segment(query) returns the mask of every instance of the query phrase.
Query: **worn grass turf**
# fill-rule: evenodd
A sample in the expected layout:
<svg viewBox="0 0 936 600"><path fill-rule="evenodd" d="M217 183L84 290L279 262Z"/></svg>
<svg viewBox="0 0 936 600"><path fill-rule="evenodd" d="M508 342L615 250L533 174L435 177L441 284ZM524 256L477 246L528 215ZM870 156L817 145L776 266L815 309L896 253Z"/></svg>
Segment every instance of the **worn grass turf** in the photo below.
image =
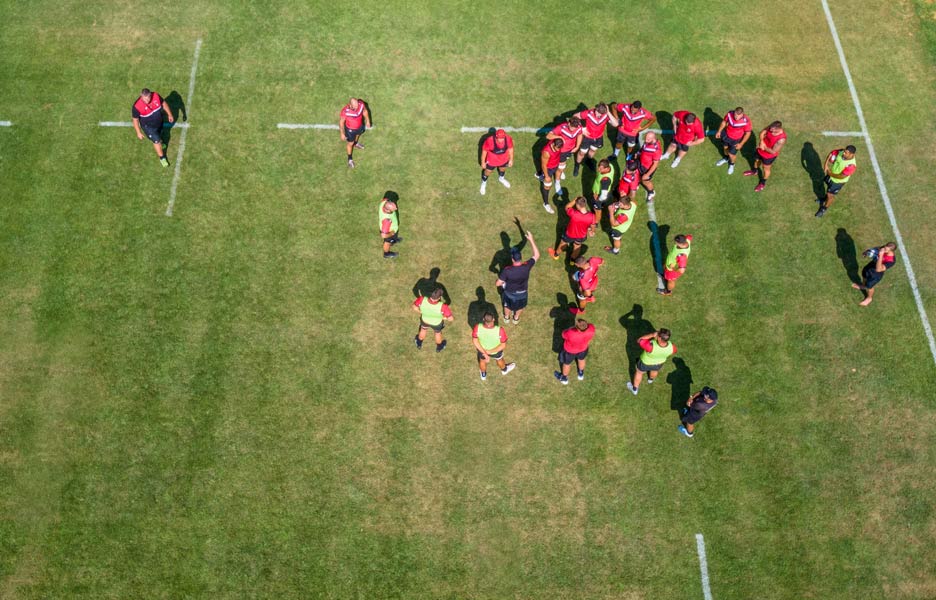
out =
<svg viewBox="0 0 936 600"><path fill-rule="evenodd" d="M901 263L888 274L870 308L860 310L849 280L864 248L892 238L861 139L858 172L828 216L816 221L811 175L827 151L850 140L822 138L820 130L857 130L857 120L818 1L797 0L778 6L680 0L611 8L606 3L497 3L484 0L414 8L405 2L371 3L352 11L321 2L239 6L214 1L151 10L123 3L2 2L0 118L16 123L0 136L0 597L384 597L700 598L694 533L704 533L715 598L929 598L936 595L936 523L932 509L934 367ZM759 127L782 118L790 137L765 193L752 194L753 181L712 167L719 153L709 142L694 149L677 170L661 167L656 208L667 248L676 232L695 235L689 269L672 299L657 296L645 203L624 242L624 256L607 260L589 317L598 328L584 381L561 387L552 378L554 336L571 293L564 267L545 258L557 221L541 210L530 150L537 136L519 133L510 191L491 180L486 197L478 196L477 136L458 133L462 125L542 126L582 103L637 98L661 114L685 108L710 119L741 103ZM860 3L833 9L928 311L935 315L930 160L934 153L933 63L920 18L928 18L928 2ZM517 371L479 382L468 321L497 300L491 261L521 237L513 218L534 233L545 257L533 271L530 306L519 326L509 325L508 357ZM164 217L172 175L129 130L98 128L99 120L125 120L140 86L186 95L194 42L204 40L174 218ZM456 315L444 354L415 350L416 317L408 305L435 267ZM278 131L276 122L332 122L351 93L370 101L375 125L350 172L334 131ZM658 326L672 329L679 358L635 399L623 389L636 357L634 338ZM705 383L719 388L721 402L690 441L678 435L675 406ZM385 190L399 193L403 238L396 262L381 260L374 213ZM569 178L565 186L576 195L583 181Z"/></svg>

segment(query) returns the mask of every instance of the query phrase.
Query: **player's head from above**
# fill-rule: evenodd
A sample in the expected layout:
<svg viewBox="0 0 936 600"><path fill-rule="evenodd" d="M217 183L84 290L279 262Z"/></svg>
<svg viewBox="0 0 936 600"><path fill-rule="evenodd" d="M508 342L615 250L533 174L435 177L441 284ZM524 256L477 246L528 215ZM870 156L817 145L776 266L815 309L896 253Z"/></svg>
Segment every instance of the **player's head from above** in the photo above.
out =
<svg viewBox="0 0 936 600"><path fill-rule="evenodd" d="M580 117L576 116L570 118L568 122L571 127L576 128L580 127L584 124L583 123Z"/></svg>
<svg viewBox="0 0 936 600"><path fill-rule="evenodd" d="M882 246L881 245L881 250L889 251L892 255L893 254L897 247L895 243L893 242L889 242Z"/></svg>
<svg viewBox="0 0 936 600"><path fill-rule="evenodd" d="M581 213L589 212L588 204L584 196L580 196L575 199L575 206Z"/></svg>
<svg viewBox="0 0 936 600"><path fill-rule="evenodd" d="M433 302L437 302L441 300L443 296L444 292L443 288L437 287L430 293L430 298Z"/></svg>
<svg viewBox="0 0 936 600"><path fill-rule="evenodd" d="M702 395L706 400L711 401L717 401L718 397L718 394L716 390L705 385L701 391Z"/></svg>
<svg viewBox="0 0 936 600"><path fill-rule="evenodd" d="M489 312L485 312L482 319L484 326L489 328L494 326L495 322L495 317L493 313Z"/></svg>
<svg viewBox="0 0 936 600"><path fill-rule="evenodd" d="M741 106L734 108L733 112L736 118L741 118L744 114L744 110Z"/></svg>
<svg viewBox="0 0 936 600"><path fill-rule="evenodd" d="M684 248L688 246L690 239L691 241L691 237L683 234L679 234L675 236L674 240L677 246L681 248Z"/></svg>
<svg viewBox="0 0 936 600"><path fill-rule="evenodd" d="M143 88L141 91L140 95L143 100L148 103L152 98L152 92L151 90L147 88Z"/></svg>
<svg viewBox="0 0 936 600"><path fill-rule="evenodd" d="M586 330L589 324L584 318L578 318L577 320L576 318L575 326L578 330L582 331Z"/></svg>
<svg viewBox="0 0 936 600"><path fill-rule="evenodd" d="M553 150L558 150L562 148L563 144L563 143L562 139L558 138L551 140L551 146Z"/></svg>
<svg viewBox="0 0 936 600"><path fill-rule="evenodd" d="M579 268L584 269L589 266L589 262L587 258L583 256L578 256L573 262L574 265Z"/></svg>
<svg viewBox="0 0 936 600"><path fill-rule="evenodd" d="M650 131L645 134L644 141L646 143L652 143L656 142L657 138L656 132Z"/></svg>
<svg viewBox="0 0 936 600"><path fill-rule="evenodd" d="M768 126L769 132L776 134L782 131L782 121L774 121Z"/></svg>
<svg viewBox="0 0 936 600"><path fill-rule="evenodd" d="M660 341L665 342L669 341L671 334L670 330L665 328L661 328L656 332L656 336Z"/></svg>
<svg viewBox="0 0 936 600"><path fill-rule="evenodd" d="M684 122L687 124L691 124L695 122L696 120L696 116L692 113L688 113L684 118Z"/></svg>
<svg viewBox="0 0 936 600"><path fill-rule="evenodd" d="M850 159L854 157L857 150L854 145L847 145L844 150L844 156L846 159Z"/></svg>
<svg viewBox="0 0 936 600"><path fill-rule="evenodd" d="M625 167L626 172L631 173L635 172L638 167L638 162L635 160L627 160Z"/></svg>
<svg viewBox="0 0 936 600"><path fill-rule="evenodd" d="M495 133L495 138L499 140L501 140L506 139L507 135L505 130L503 129L497 129Z"/></svg>
<svg viewBox="0 0 936 600"><path fill-rule="evenodd" d="M394 201L385 199L385 205L384 203L383 211L387 213L391 213L397 210L397 205Z"/></svg>
<svg viewBox="0 0 936 600"><path fill-rule="evenodd" d="M607 159L601 159L597 165L599 173L604 174L611 172L611 162Z"/></svg>
<svg viewBox="0 0 936 600"><path fill-rule="evenodd" d="M514 264L518 264L522 262L522 255L520 249L516 247L512 247L510 250L510 255L511 259Z"/></svg>
<svg viewBox="0 0 936 600"><path fill-rule="evenodd" d="M349 105L351 109L355 110L358 108L360 100L352 96L349 100Z"/></svg>
<svg viewBox="0 0 936 600"><path fill-rule="evenodd" d="M608 112L608 108L606 104L602 102L596 105L594 109L597 113L601 114L605 114Z"/></svg>
<svg viewBox="0 0 936 600"><path fill-rule="evenodd" d="M631 104L632 108L638 110L642 108L642 102L639 100L634 100Z"/></svg>

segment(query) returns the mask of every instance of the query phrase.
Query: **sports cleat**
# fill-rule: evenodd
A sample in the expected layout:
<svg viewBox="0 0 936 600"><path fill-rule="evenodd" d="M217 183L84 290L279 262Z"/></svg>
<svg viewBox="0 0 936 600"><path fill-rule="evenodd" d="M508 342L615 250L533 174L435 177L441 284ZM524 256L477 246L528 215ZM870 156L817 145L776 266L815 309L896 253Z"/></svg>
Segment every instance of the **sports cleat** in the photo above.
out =
<svg viewBox="0 0 936 600"><path fill-rule="evenodd" d="M365 147L362 143L358 142L355 142L354 147L358 149L364 149Z"/></svg>
<svg viewBox="0 0 936 600"><path fill-rule="evenodd" d="M352 169L355 168L355 164L353 160L349 158L348 163L348 167Z"/></svg>
<svg viewBox="0 0 936 600"><path fill-rule="evenodd" d="M611 246L604 246L604 250L614 255L618 255L620 251L619 249L616 249Z"/></svg>
<svg viewBox="0 0 936 600"><path fill-rule="evenodd" d="M753 176L758 174L758 170L757 169L753 169L751 170L747 170L743 172L744 177L745 176Z"/></svg>
<svg viewBox="0 0 936 600"><path fill-rule="evenodd" d="M546 212L550 214L555 214L555 211L550 204L544 202L543 207Z"/></svg>
<svg viewBox="0 0 936 600"><path fill-rule="evenodd" d="M384 252L383 254L383 258L388 259L392 259L397 257L398 253L390 251L391 252Z"/></svg>
<svg viewBox="0 0 936 600"><path fill-rule="evenodd" d="M484 371L480 371L480 378L482 382L486 381L487 375L488 374Z"/></svg>
<svg viewBox="0 0 936 600"><path fill-rule="evenodd" d="M761 192L765 188L765 184L764 183L760 183L754 188L754 192Z"/></svg>
<svg viewBox="0 0 936 600"><path fill-rule="evenodd" d="M728 163L728 160L724 158L722 158L716 162L714 166L718 167L723 166Z"/></svg>
<svg viewBox="0 0 936 600"><path fill-rule="evenodd" d="M664 288L656 290L658 293L664 296L668 296L672 295L672 291Z"/></svg>
<svg viewBox="0 0 936 600"><path fill-rule="evenodd" d="M482 181L480 188L480 190L479 190L481 195L485 195L486 193L486 186L487 182L486 181Z"/></svg>
<svg viewBox="0 0 936 600"><path fill-rule="evenodd" d="M502 371L501 370L502 375L506 375L510 372L515 369L516 365L516 363L508 363Z"/></svg>
<svg viewBox="0 0 936 600"><path fill-rule="evenodd" d="M169 162L167 158L164 156L159 158L160 162L163 167L167 167L169 166Z"/></svg>
<svg viewBox="0 0 936 600"><path fill-rule="evenodd" d="M543 181L544 179L544 175L541 173L536 173L535 172L534 177L540 181Z"/></svg>
<svg viewBox="0 0 936 600"><path fill-rule="evenodd" d="M447 344L447 340L443 340L441 343L436 345L436 352L439 353L443 351L446 348Z"/></svg>
<svg viewBox="0 0 936 600"><path fill-rule="evenodd" d="M652 191L647 194L647 196L646 201L649 203L653 202L654 198L655 198L656 192Z"/></svg>
<svg viewBox="0 0 936 600"><path fill-rule="evenodd" d="M515 317L513 320L513 324L516 325L520 323L520 319Z"/></svg>
<svg viewBox="0 0 936 600"><path fill-rule="evenodd" d="M732 175L736 166L733 164L730 165L729 165L727 173L728 175Z"/></svg>
<svg viewBox="0 0 936 600"><path fill-rule="evenodd" d="M585 380L584 379L585 373L584 375L584 370L577 370L577 377L579 381Z"/></svg>
<svg viewBox="0 0 936 600"><path fill-rule="evenodd" d="M565 172L563 168L561 171L560 169L560 175L559 179L561 180L565 180L566 178Z"/></svg>
<svg viewBox="0 0 936 600"><path fill-rule="evenodd" d="M577 177L579 175L580 167L580 163L576 162L573 169L573 177Z"/></svg>
<svg viewBox="0 0 936 600"><path fill-rule="evenodd" d="M827 212L827 208L823 206L819 208L819 210L815 213L815 217L819 217L820 218Z"/></svg>
<svg viewBox="0 0 936 600"><path fill-rule="evenodd" d="M671 165L671 168L677 168L681 161L681 159L680 158L676 158Z"/></svg>
<svg viewBox="0 0 936 600"><path fill-rule="evenodd" d="M646 381L647 381L648 384L652 384L655 380L656 379L648 377Z"/></svg>
<svg viewBox="0 0 936 600"><path fill-rule="evenodd" d="M423 344L422 340L420 340L418 336L414 336L414 341L417 348L417 349L421 350Z"/></svg>
<svg viewBox="0 0 936 600"><path fill-rule="evenodd" d="M556 194L558 195L562 195L562 188L559 180L557 179L554 186Z"/></svg>
<svg viewBox="0 0 936 600"><path fill-rule="evenodd" d="M694 434L689 432L686 428L686 427L681 425L678 429L680 433L684 435L689 438L692 438Z"/></svg>
<svg viewBox="0 0 936 600"><path fill-rule="evenodd" d="M635 387L634 386L632 382L628 382L627 384L627 388L632 394L636 396L638 394L639 388Z"/></svg>
<svg viewBox="0 0 936 600"><path fill-rule="evenodd" d="M551 247L547 249L548 256L549 255L553 260L557 260L561 257L560 256L556 251L554 248Z"/></svg>
<svg viewBox="0 0 936 600"><path fill-rule="evenodd" d="M498 180L504 187L509 189L511 186L510 182L503 177L499 177Z"/></svg>
<svg viewBox="0 0 936 600"><path fill-rule="evenodd" d="M664 153L660 158L661 162L663 160L668 160L670 157L670 153Z"/></svg>
<svg viewBox="0 0 936 600"><path fill-rule="evenodd" d="M564 385L568 385L569 381L568 382L568 377L563 375L558 371L554 371L554 378L558 381Z"/></svg>

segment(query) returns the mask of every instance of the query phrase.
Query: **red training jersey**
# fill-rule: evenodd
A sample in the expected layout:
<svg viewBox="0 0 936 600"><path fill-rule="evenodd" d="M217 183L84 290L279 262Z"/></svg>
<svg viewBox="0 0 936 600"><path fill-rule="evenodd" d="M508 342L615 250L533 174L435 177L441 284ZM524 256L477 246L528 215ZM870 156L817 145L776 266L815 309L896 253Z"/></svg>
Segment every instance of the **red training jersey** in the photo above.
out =
<svg viewBox="0 0 936 600"><path fill-rule="evenodd" d="M725 116L723 120L726 125L724 132L727 137L732 140L740 140L746 132L751 132L752 128L750 120L747 115L743 115L739 118L735 115L734 111L729 111Z"/></svg>
<svg viewBox="0 0 936 600"><path fill-rule="evenodd" d="M511 136L506 135L502 143L498 143L496 136L491 136L486 139L482 146L482 150L487 151L486 161L487 165L498 167L506 165L509 161L509 150L513 148L513 142Z"/></svg>
<svg viewBox="0 0 936 600"><path fill-rule="evenodd" d="M589 344L595 333L595 325L589 324L583 332L575 327L567 329L562 332L563 346L563 350L570 354L577 354L588 349Z"/></svg>
<svg viewBox="0 0 936 600"><path fill-rule="evenodd" d="M575 149L579 137L583 131L583 127L573 127L567 123L556 125L551 132L552 133L560 137L563 141L562 152L570 152Z"/></svg>
<svg viewBox="0 0 936 600"><path fill-rule="evenodd" d="M692 113L688 111L677 111L673 115L677 122L674 139L678 144L687 144L691 142L704 137L704 129L700 120L697 115L695 120L692 124L685 123L685 117Z"/></svg>
<svg viewBox="0 0 936 600"><path fill-rule="evenodd" d="M579 278L578 280L583 290L587 290L592 291L596 289L598 284L598 270L603 263L603 259L599 257L591 257L588 262L589 263L588 267L580 271Z"/></svg>
<svg viewBox="0 0 936 600"><path fill-rule="evenodd" d="M785 131L781 130L778 134L772 134L769 129L767 129L764 136L764 145L769 148L773 148L779 140L787 138ZM772 158L777 156L780 152L774 153L758 148L757 153L765 158Z"/></svg>
<svg viewBox="0 0 936 600"><path fill-rule="evenodd" d="M631 104L625 104L621 103L616 105L616 110L620 118L620 124L618 128L622 134L630 136L637 135L641 121L651 118L651 114L646 108L634 109Z"/></svg>
<svg viewBox="0 0 936 600"><path fill-rule="evenodd" d="M583 213L573 206L569 206L566 210L566 213L569 217L569 222L566 229L566 236L579 239L587 237L589 228L596 223L595 216L592 211L587 211Z"/></svg>
<svg viewBox="0 0 936 600"><path fill-rule="evenodd" d="M606 125L609 119L609 113L602 115L593 109L588 109L580 112L577 116L581 118L585 124L585 136L591 139L601 139L604 134Z"/></svg>
<svg viewBox="0 0 936 600"><path fill-rule="evenodd" d="M163 100L158 93L152 92L150 103L145 102L142 97L139 97L132 106L132 117L145 121L155 121L161 123L163 116L158 114L162 108Z"/></svg>
<svg viewBox="0 0 936 600"><path fill-rule="evenodd" d="M444 304L442 300L438 301L442 304L442 313L443 317L448 318L452 317L452 313L448 304ZM430 302L428 303L433 304L429 298L425 296L420 296L413 302L413 306L420 307L423 301Z"/></svg>
<svg viewBox="0 0 936 600"><path fill-rule="evenodd" d="M625 196L637 190L639 186L640 180L638 172L629 173L625 171L620 178L618 191L620 196Z"/></svg>
<svg viewBox="0 0 936 600"><path fill-rule="evenodd" d="M361 128L363 121L365 106L364 102L358 100L358 107L356 110L351 108L350 104L344 106L339 115L345 119L345 125L348 129L352 130Z"/></svg>
<svg viewBox="0 0 936 600"><path fill-rule="evenodd" d="M662 155L662 149L658 140L654 142L645 142L642 146L639 153L639 162L646 170L652 167L654 163L659 162Z"/></svg>
<svg viewBox="0 0 936 600"><path fill-rule="evenodd" d="M560 163L560 159L562 150L553 150L552 143L548 143L544 148L541 155L547 157L547 169L556 169Z"/></svg>

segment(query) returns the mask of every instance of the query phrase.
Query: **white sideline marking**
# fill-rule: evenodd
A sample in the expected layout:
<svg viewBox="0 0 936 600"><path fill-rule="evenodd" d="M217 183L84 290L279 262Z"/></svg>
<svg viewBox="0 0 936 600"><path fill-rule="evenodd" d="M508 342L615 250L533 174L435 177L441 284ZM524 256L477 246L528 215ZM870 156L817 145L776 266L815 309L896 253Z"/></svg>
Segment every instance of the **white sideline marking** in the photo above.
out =
<svg viewBox="0 0 936 600"><path fill-rule="evenodd" d="M549 128L521 127L512 127L508 126L500 127L469 127L463 126L460 131L463 133L481 133L488 132L492 129L502 129L507 132L530 133L546 133L552 130Z"/></svg>
<svg viewBox="0 0 936 600"><path fill-rule="evenodd" d="M314 129L337 130L340 128L335 124L311 124L289 123L277 123L277 129Z"/></svg>
<svg viewBox="0 0 936 600"><path fill-rule="evenodd" d="M0 121L0 126L6 127L10 127L12 126L12 122L11 121L7 121L3 120L5 121Z"/></svg>
<svg viewBox="0 0 936 600"><path fill-rule="evenodd" d="M126 121L101 121L98 126L107 127L132 127L134 123ZM189 123L175 123L163 122L163 128L179 128L184 129L189 127Z"/></svg>
<svg viewBox="0 0 936 600"><path fill-rule="evenodd" d="M862 132L858 131L821 131L822 135L828 137L863 137L866 135Z"/></svg>
<svg viewBox="0 0 936 600"><path fill-rule="evenodd" d="M647 206L648 215L652 224L652 237L654 248L654 253L655 271L658 282L657 290L661 290L665 289L665 285L661 273L663 269L663 263L662 248L659 236L659 226L657 220L654 203L648 201Z"/></svg>
<svg viewBox="0 0 936 600"><path fill-rule="evenodd" d="M830 30L848 85L872 166L890 223L899 249L903 256L908 278L933 359L936 364L936 341L926 312L923 304L920 292L906 248L899 230L895 215L884 182L882 173L861 107L856 88L847 63L842 45L829 8L827 0L821 0L822 5Z"/></svg>
<svg viewBox="0 0 936 600"><path fill-rule="evenodd" d="M171 186L169 200L166 212L166 216L172 217L183 158L188 128L187 127L182 130L179 143L179 148L175 164L174 174ZM186 115L190 114L192 106L196 73L200 51L202 44L202 40L198 39L195 46L193 62L191 68L188 92L186 99Z"/></svg>
<svg viewBox="0 0 936 600"><path fill-rule="evenodd" d="M696 536L697 546L697 550L700 566L702 587L705 600L712 600L712 595L710 587L704 539L702 533L697 533Z"/></svg>

